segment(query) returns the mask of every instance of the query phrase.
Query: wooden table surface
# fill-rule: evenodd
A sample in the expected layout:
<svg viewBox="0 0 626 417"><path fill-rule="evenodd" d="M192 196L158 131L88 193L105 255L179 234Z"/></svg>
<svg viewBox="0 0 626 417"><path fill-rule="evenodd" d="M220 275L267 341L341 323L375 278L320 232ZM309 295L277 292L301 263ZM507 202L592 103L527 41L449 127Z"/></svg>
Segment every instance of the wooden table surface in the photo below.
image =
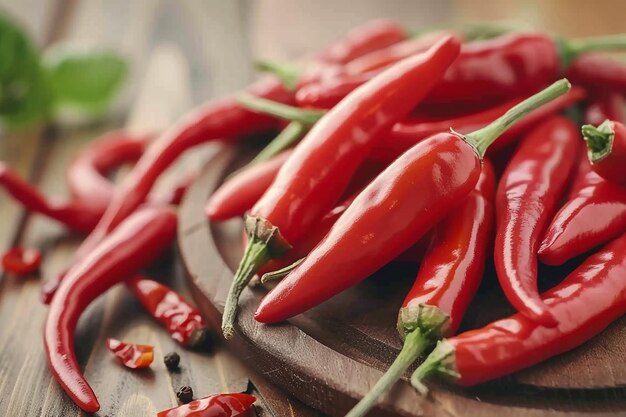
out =
<svg viewBox="0 0 626 417"><path fill-rule="evenodd" d="M207 97L233 90L245 84L253 76L244 33L236 28L244 28L243 2L162 2L149 0L135 1L23 1L1 0L0 5L25 22L40 45L46 45L56 40L93 42L118 49L132 60L134 77L118 111L108 120L95 125L67 128L43 128L27 133L5 135L0 138L0 157L48 194L62 198L67 195L64 179L65 168L78 149L103 132L126 125L132 128L159 127L165 118L170 120ZM321 415L268 385L260 376L253 375L221 344L213 354L195 353L181 349L123 288L117 287L96 301L80 321L76 338L77 353L87 378L99 397L102 407L97 416L135 417L154 416L156 412L176 405L175 391L182 385L190 385L197 397L223 392L252 392L259 397L257 412L259 416L294 416L313 417ZM44 249L45 259L40 273L24 281L4 274L0 278L0 416L22 417L47 416L79 416L83 414L60 389L48 370L43 352L42 327L47 308L39 302L40 282L62 270L67 264L80 240L80 236L71 236L60 226L42 217L25 213L4 194L0 193L0 252L16 244ZM104 342L107 337L155 345L155 361L148 370L138 372L130 371L119 364L106 348ZM163 79L154 87L162 97L139 116L133 116L134 106L143 106L152 98L137 99L137 89L149 72L148 67L160 54L171 61L184 56L187 62L172 75L177 79ZM182 292L186 292L180 267L175 259L159 265L158 276ZM168 373L161 357L171 351L178 351L182 357L181 372ZM196 162L204 152L197 152L192 159Z"/></svg>

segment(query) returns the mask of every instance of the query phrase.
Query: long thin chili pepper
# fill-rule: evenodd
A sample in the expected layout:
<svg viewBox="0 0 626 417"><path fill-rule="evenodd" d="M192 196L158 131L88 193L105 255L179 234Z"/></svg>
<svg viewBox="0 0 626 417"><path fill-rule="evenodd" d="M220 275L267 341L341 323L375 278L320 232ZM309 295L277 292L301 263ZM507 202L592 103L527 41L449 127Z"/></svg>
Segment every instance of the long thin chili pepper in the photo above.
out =
<svg viewBox="0 0 626 417"><path fill-rule="evenodd" d="M280 257L304 234L313 228L316 222L333 206L344 191L352 175L373 147L376 137L407 115L410 111L439 79L458 54L461 45L456 38L450 37L443 40L426 52L399 62L347 96L342 103L331 110L312 128L280 170L273 184L246 217L246 229L249 235L248 245L236 273L226 301L222 329L226 338L233 335L237 304L240 293L258 269L270 259Z"/></svg>
<svg viewBox="0 0 626 417"><path fill-rule="evenodd" d="M590 124L582 126L582 133L588 148L588 157L593 171L605 179L622 185L626 184L626 128L622 123L607 119L596 127Z"/></svg>
<svg viewBox="0 0 626 417"><path fill-rule="evenodd" d="M575 348L602 331L613 321L626 313L626 256L626 236L622 236L591 256L561 283L542 295L544 302L560 323L558 327L544 327L519 313L512 316L492 323L483 328L466 332L441 342L414 374L411 381L416 388L424 392L423 379L435 374L447 377L459 385L473 385L513 373Z"/></svg>
<svg viewBox="0 0 626 417"><path fill-rule="evenodd" d="M243 215L247 210L251 209L254 205L270 186L274 180L278 171L293 151L288 150L265 162L247 168L239 172L223 184L216 192L212 194L205 208L206 215L212 220L225 220L234 217Z"/></svg>
<svg viewBox="0 0 626 417"><path fill-rule="evenodd" d="M73 266L68 272L50 306L44 329L44 343L49 367L53 375L70 398L82 409L87 412L96 412L100 407L95 395L82 374L74 350L74 331L80 315L93 300L115 284L120 282L150 263L169 247L176 233L177 215L172 209L165 207L147 207L139 210L125 221L87 256Z"/></svg>
<svg viewBox="0 0 626 417"><path fill-rule="evenodd" d="M452 335L456 332L467 307L475 294L482 278L487 252L491 245L494 209L495 175L490 163L484 160L480 178L474 189L454 212L434 228L431 243L424 257L414 284L404 301L398 317L398 330L404 342L403 348L394 362L367 395L348 413L345 417L363 417L375 404L376 400L396 382L427 347L443 337Z"/></svg>
<svg viewBox="0 0 626 417"><path fill-rule="evenodd" d="M465 135L453 132L437 134L413 147L384 170L355 200L337 221L323 241L284 279L264 298L255 315L258 321L270 323L284 320L307 310L363 280L416 242L441 219L466 198L478 181L483 157L487 148L507 128L533 109L568 91L570 87L568 80L560 80L540 93L512 108L503 116L481 130Z"/></svg>
<svg viewBox="0 0 626 417"><path fill-rule="evenodd" d="M551 223L544 234L538 253L541 262L550 265L559 265L574 257L587 252L592 249L617 237L626 230L626 190L622 187L605 180L593 171L586 155L582 153L578 166L578 171L566 202L554 217ZM622 110L612 105L621 101L610 100L602 106L596 106L594 113L587 111L586 116L589 123L589 117L598 117L597 112L608 112L599 116L606 118L613 114L617 114Z"/></svg>
<svg viewBox="0 0 626 417"><path fill-rule="evenodd" d="M109 337L106 342L107 348L127 367L133 369L142 369L150 366L154 358L154 347L150 345L142 345L123 342Z"/></svg>
<svg viewBox="0 0 626 417"><path fill-rule="evenodd" d="M544 34L514 33L483 41L465 44L458 59L447 72L442 82L426 97L425 102L443 104L469 102L471 103L492 101L496 102L536 91L559 77L575 58L584 53L597 50L616 49L626 48L626 36L621 35L575 40L555 39Z"/></svg>
<svg viewBox="0 0 626 417"><path fill-rule="evenodd" d="M163 324L174 340L187 347L194 348L202 345L210 334L209 328L197 309L187 302L182 296L172 289L162 284L148 278L140 276L136 276L126 281L126 286L135 296L152 316Z"/></svg>
<svg viewBox="0 0 626 417"><path fill-rule="evenodd" d="M554 116L537 127L522 141L501 177L498 187L496 199L496 213L497 221L494 260L499 282L507 298L518 311L546 326L556 326L557 322L540 298L537 287L537 251L542 235L554 213L558 208L558 204L567 184L578 153L580 137L576 125L563 116Z"/></svg>
<svg viewBox="0 0 626 417"><path fill-rule="evenodd" d="M192 402L166 410L157 413L157 417L242 417L250 415L247 412L256 401L256 397L246 394L238 393L232 394L219 394L192 401Z"/></svg>
<svg viewBox="0 0 626 417"><path fill-rule="evenodd" d="M582 85L593 90L602 89L609 90L617 93L626 94L626 65L622 62L612 58L597 54L583 54L572 61L571 65L567 70L566 75L573 83Z"/></svg>

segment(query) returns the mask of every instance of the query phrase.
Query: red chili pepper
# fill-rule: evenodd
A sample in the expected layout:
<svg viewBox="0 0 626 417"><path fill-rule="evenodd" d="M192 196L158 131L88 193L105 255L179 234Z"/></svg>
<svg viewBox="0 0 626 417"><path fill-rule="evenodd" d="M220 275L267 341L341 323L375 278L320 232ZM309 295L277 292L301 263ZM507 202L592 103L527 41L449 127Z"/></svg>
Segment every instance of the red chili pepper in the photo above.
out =
<svg viewBox="0 0 626 417"><path fill-rule="evenodd" d="M158 412L156 417L243 417L248 415L248 411L257 399L253 396L246 394L234 393L236 394L220 394L214 395L193 401L189 403L171 409Z"/></svg>
<svg viewBox="0 0 626 417"><path fill-rule="evenodd" d="M582 133L587 145L589 161L594 172L595 172L606 180L622 185L626 185L626 127L620 122L607 119L602 123L596 127L590 124L582 126Z"/></svg>
<svg viewBox="0 0 626 417"><path fill-rule="evenodd" d="M3 254L2 259L2 266L4 271L19 276L23 276L31 274L38 270L42 261L42 253L37 249L30 248L14 247Z"/></svg>
<svg viewBox="0 0 626 417"><path fill-rule="evenodd" d="M624 120L624 109L626 104L623 96L618 93L608 91L604 91L591 97L585 109L585 122L589 124L597 125L603 122L607 119L620 121Z"/></svg>
<svg viewBox="0 0 626 417"><path fill-rule="evenodd" d="M482 158L487 148L505 129L531 110L569 90L568 80L561 80L540 93L515 107L487 127L464 136L453 132L437 134L413 147L394 162L373 181L355 200L337 221L323 241L284 279L265 297L255 315L256 320L267 323L281 321L307 310L363 280L416 242L443 217L466 198L479 180Z"/></svg>
<svg viewBox="0 0 626 417"><path fill-rule="evenodd" d="M127 288L131 290L135 296L152 316L163 324L174 340L187 347L198 347L204 343L209 335L209 330L208 326L196 308L189 304L182 296L172 289L151 279L140 276L136 276L126 281Z"/></svg>
<svg viewBox="0 0 626 417"><path fill-rule="evenodd" d="M571 65L568 69L566 75L573 83L582 85L592 90L603 89L607 89L617 93L626 94L626 65L621 61L597 54L583 54L572 61Z"/></svg>
<svg viewBox="0 0 626 417"><path fill-rule="evenodd" d="M423 389L421 381L433 374L445 375L460 385L473 385L516 372L579 346L597 334L626 312L626 256L626 235L609 244L600 251L592 255L560 284L543 294L542 298L560 324L556 327L544 327L519 313L512 316L492 323L483 328L469 331L441 342L414 374L411 381L416 388Z"/></svg>
<svg viewBox="0 0 626 417"><path fill-rule="evenodd" d="M164 207L146 207L139 210L125 221L87 256L73 266L68 272L50 306L44 329L44 343L49 367L54 377L72 400L82 409L87 412L96 412L100 407L95 395L82 374L74 352L74 331L80 315L93 300L115 284L122 281L150 263L169 247L175 235L177 220L176 214L172 209Z"/></svg>
<svg viewBox="0 0 626 417"><path fill-rule="evenodd" d="M211 196L205 208L208 218L215 221L224 220L234 217L240 216L253 207L254 205L270 186L274 180L278 171L293 151L288 150L269 160L246 168L229 179L216 191Z"/></svg>
<svg viewBox="0 0 626 417"><path fill-rule="evenodd" d="M418 119L414 124L410 120L396 124L388 136L378 142L376 147L372 153L372 157L376 157L385 160L393 160L422 140L437 133L446 131L451 128L460 133L467 133L485 126L491 121L505 113L507 109L523 100L518 98L500 105L472 114L466 115L451 119L449 118L427 122ZM533 111L501 136L489 149L489 154L501 150L514 141L533 126L562 109L568 107L584 98L585 94L583 89L573 87L568 93Z"/></svg>
<svg viewBox="0 0 626 417"><path fill-rule="evenodd" d="M621 34L613 37L592 38L575 41L556 40L543 34L521 33L514 33L483 41L465 44L457 61L450 67L441 83L426 97L425 102L435 104L497 102L536 91L559 77L564 68L568 67L572 60L583 53L595 50L608 49L617 49L626 47L626 40Z"/></svg>
<svg viewBox="0 0 626 417"><path fill-rule="evenodd" d="M540 298L537 287L537 250L543 233L557 208L561 197L565 189L579 149L579 136L576 125L563 116L554 116L537 127L522 142L502 175L498 187L496 199L496 212L497 222L494 261L500 284L507 298L516 309L530 318L546 326L556 326L557 322Z"/></svg>
<svg viewBox="0 0 626 417"><path fill-rule="evenodd" d="M248 245L234 278L225 306L222 328L225 337L233 336L237 302L241 292L258 269L270 259L280 257L306 233L310 231L323 215L333 206L344 191L352 175L367 156L379 135L408 113L440 78L445 70L457 56L460 46L458 39L449 36L427 52L401 61L346 97L342 103L331 110L315 125L295 149L293 153L280 170L273 184L253 208L246 220L246 229L249 235Z"/></svg>
<svg viewBox="0 0 626 417"><path fill-rule="evenodd" d="M582 154L578 166L578 171L568 196L567 201L554 217L543 237L538 253L541 262L550 265L559 265L574 257L582 254L617 237L626 230L626 191L623 187L605 180L593 171L586 155ZM617 113L621 110L612 106L616 101L612 100L605 105L596 107L596 111L608 111L603 117L607 117L612 113ZM591 117L591 112L587 111L586 117Z"/></svg>
<svg viewBox="0 0 626 417"><path fill-rule="evenodd" d="M399 313L397 328L404 342L402 350L384 375L365 397L348 413L345 417L362 417L374 406L377 399L395 383L426 348L442 337L451 335L455 333L468 306L475 294L482 278L487 252L491 246L494 211L495 175L490 163L485 159L480 178L474 189L456 210L434 228L431 242L422 262L414 284L404 301Z"/></svg>
<svg viewBox="0 0 626 417"><path fill-rule="evenodd" d="M295 98L298 105L305 108L330 109L336 105L351 92L376 76L379 72L373 71L368 73L342 74L335 76L321 78L315 82L310 82L297 89Z"/></svg>
<svg viewBox="0 0 626 417"><path fill-rule="evenodd" d="M118 357L125 366L132 369L139 369L149 367L153 361L154 353L154 347L150 345L142 345L122 342L112 338L108 338L106 342L107 348Z"/></svg>

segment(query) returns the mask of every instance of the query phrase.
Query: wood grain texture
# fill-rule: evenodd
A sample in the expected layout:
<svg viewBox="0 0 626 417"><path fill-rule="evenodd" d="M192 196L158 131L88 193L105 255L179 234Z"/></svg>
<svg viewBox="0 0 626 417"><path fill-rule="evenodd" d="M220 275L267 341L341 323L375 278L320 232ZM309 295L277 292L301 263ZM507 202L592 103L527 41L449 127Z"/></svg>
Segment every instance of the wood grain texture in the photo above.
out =
<svg viewBox="0 0 626 417"><path fill-rule="evenodd" d="M392 263L366 281L287 323L269 326L259 324L251 316L266 290L260 286L247 288L242 295L235 339L228 343L262 376L306 403L335 417L340 417L372 386L397 354L400 346L394 327L397 310L415 272L415 267ZM504 413L513 416L584 416L593 411L601 415L623 415L626 411L626 365L619 358L624 356L625 319L621 319L582 347L516 375L470 389L453 388L434 383L430 398L421 397L404 381L395 386L372 415L433 416L465 415L498 416ZM197 303L217 327L237 259L241 254L240 237L241 221L212 224L205 217L203 207L207 197L228 173L238 166L236 148L226 148L216 155L187 196L181 211L179 245ZM463 328L475 328L512 311L496 288L492 267L487 269L485 282L464 323ZM564 267L543 270L542 275L563 276L574 267L573 263Z"/></svg>

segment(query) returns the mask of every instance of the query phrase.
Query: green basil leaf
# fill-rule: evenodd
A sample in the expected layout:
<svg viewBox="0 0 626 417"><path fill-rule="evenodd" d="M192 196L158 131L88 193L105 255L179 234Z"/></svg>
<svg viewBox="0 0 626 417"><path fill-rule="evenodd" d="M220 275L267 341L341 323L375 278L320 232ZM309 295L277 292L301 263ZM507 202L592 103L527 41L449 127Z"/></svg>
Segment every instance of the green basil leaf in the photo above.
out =
<svg viewBox="0 0 626 417"><path fill-rule="evenodd" d="M123 83L128 71L128 67L125 60L115 53L110 51L77 49L67 45L59 44L45 52L42 59L48 82L55 100L55 105L60 106L68 105L71 107L91 113L100 113L108 107Z"/></svg>
<svg viewBox="0 0 626 417"><path fill-rule="evenodd" d="M7 15L0 13L0 126L9 129L22 128L44 120L49 117L51 105L50 94L41 66L37 49L24 31Z"/></svg>

